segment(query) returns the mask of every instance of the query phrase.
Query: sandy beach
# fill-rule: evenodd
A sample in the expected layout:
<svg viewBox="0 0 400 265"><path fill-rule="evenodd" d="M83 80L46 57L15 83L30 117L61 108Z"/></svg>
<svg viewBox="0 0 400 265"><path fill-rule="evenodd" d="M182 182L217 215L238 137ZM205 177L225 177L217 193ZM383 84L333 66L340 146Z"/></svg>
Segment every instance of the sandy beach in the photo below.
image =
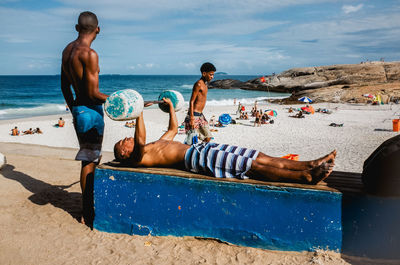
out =
<svg viewBox="0 0 400 265"><path fill-rule="evenodd" d="M0 121L0 150L7 158L8 165L0 171L0 264L202 264L377 264L377 262L342 256L337 253L327 251L305 252L289 252L271 251L230 245L212 240L205 240L188 237L183 238L169 237L135 236L112 234L92 230L76 221L80 213L80 192L79 179L80 163L74 160L78 145L72 123L72 116L68 113L62 115L66 122L65 128L57 128L53 126L61 115L13 120ZM383 105L379 106L339 104L313 104L314 108L329 108L333 114L316 113L301 119L289 118L288 105L263 104L258 107L262 109L275 109L279 115L273 118L276 123L253 127L253 118L249 120L237 120L238 124L220 128L214 135L214 142L233 144L257 149L271 156L282 156L290 153L299 155L300 160L308 160L322 156L334 149L338 150L335 171L362 172L363 161L385 140L398 134L392 131L392 119L399 117L400 105ZM106 125L103 146L104 153L102 163L113 159L112 151L114 143L121 138L133 135L134 129L124 127L124 122L116 122L105 117ZM147 141L150 142L158 139L168 125L168 115L156 109L146 109L144 115L147 131ZM227 113L236 119L236 106L205 107L205 114L207 118ZM10 129L16 126L21 130L40 127L44 134L10 136ZM183 122L185 109L177 113L179 123ZM175 140L183 142L185 135L178 135ZM330 127L330 123L343 124L343 127ZM251 110L251 106L246 106L246 110ZM303 106L295 104L295 108Z"/></svg>
<svg viewBox="0 0 400 265"><path fill-rule="evenodd" d="M274 118L274 124L268 124L257 127L253 126L254 117L247 120L236 120L238 124L220 128L214 134L215 142L242 146L257 149L269 155L280 157L290 153L299 155L300 160L314 159L336 149L338 153L335 170L354 172L362 172L363 161L385 140L398 134L392 131L392 119L400 117L400 105L359 105L326 103L327 104L313 104L315 109L324 108L331 110L332 114L317 113L308 115L303 119L290 118L289 105L267 104L259 105L260 109L274 109L279 114ZM0 121L0 142L9 142L71 148L78 148L78 143L72 123L72 116L67 113L60 116L48 116L4 121ZM153 108L144 110L144 117L147 130L147 142L156 141L166 129L168 125L168 114ZM103 151L112 152L115 142L127 136L133 136L134 129L125 127L123 122L114 121L105 116L105 130L103 144ZM207 106L204 113L209 120L212 115L218 116L224 113L230 114L233 119L237 119L236 106ZM17 125L21 131L38 127L45 133L41 134L10 136L10 129ZM63 117L66 122L65 128L54 127L59 117ZM177 112L178 122L182 123L185 117L186 108ZM183 142L186 136L181 134L176 136L175 140ZM343 127L330 127L330 123L343 124ZM252 106L248 104L245 111L250 111ZM292 105L294 109L305 105Z"/></svg>

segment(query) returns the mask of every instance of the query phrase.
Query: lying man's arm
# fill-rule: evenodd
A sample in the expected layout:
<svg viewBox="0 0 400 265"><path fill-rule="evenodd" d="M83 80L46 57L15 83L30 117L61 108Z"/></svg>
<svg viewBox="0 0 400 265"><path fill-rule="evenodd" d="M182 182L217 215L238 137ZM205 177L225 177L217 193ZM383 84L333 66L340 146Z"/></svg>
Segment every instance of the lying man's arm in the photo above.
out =
<svg viewBox="0 0 400 265"><path fill-rule="evenodd" d="M134 147L132 156L133 160L137 163L141 161L144 155L144 147L146 143L146 130L143 117L143 111L138 118L136 120L136 124L134 142Z"/></svg>
<svg viewBox="0 0 400 265"><path fill-rule="evenodd" d="M167 104L169 105L169 126L167 132L161 136L160 140L170 140L172 141L176 135L178 131L178 124L176 115L173 104L169 98L163 98L163 101Z"/></svg>

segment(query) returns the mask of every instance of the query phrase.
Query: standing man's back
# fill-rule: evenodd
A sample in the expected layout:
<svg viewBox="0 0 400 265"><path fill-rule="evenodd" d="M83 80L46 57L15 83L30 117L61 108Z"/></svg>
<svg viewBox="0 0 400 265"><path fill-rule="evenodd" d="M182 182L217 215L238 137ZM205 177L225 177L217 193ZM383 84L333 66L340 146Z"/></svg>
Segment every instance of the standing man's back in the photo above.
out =
<svg viewBox="0 0 400 265"><path fill-rule="evenodd" d="M206 103L207 98L208 88L207 84L213 79L216 69L214 65L207 62L202 65L200 69L202 76L198 81L194 84L191 97L189 104L189 111L185 119L185 127L187 134L190 129L195 129L199 135L199 139L205 142L209 142L212 136L207 121L202 113Z"/></svg>
<svg viewBox="0 0 400 265"><path fill-rule="evenodd" d="M66 102L73 116L74 122L74 127L79 141L80 149L75 159L82 161L80 180L83 198L83 218L86 224L91 225L94 216L93 207L93 177L96 164L100 162L104 128L103 111L102 105L108 96L99 91L99 74L98 55L90 46L100 31L97 18L95 14L87 11L81 13L78 19L78 23L75 27L79 34L77 39L66 46L62 55L61 80L61 88ZM75 100L71 89L71 85L75 93Z"/></svg>

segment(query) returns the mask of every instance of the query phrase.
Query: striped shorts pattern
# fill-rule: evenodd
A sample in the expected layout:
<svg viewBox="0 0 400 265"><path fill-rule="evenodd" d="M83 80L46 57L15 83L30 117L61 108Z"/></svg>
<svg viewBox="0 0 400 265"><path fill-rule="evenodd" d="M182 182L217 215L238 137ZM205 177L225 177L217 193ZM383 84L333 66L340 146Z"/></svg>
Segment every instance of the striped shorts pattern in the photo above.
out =
<svg viewBox="0 0 400 265"><path fill-rule="evenodd" d="M191 146L186 152L185 157L185 165L186 169L192 172L207 174L219 178L240 178L244 179L249 177L244 176L251 167L252 161L256 159L260 151L225 144L207 143L208 144L200 143Z"/></svg>

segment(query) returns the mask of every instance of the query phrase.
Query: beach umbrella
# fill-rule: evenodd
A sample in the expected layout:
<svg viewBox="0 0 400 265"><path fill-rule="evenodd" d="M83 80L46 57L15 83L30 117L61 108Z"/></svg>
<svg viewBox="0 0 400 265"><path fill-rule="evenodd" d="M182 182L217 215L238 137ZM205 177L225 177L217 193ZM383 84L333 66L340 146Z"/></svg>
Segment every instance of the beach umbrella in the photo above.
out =
<svg viewBox="0 0 400 265"><path fill-rule="evenodd" d="M265 113L266 114L269 116L277 116L277 111L273 110L266 110Z"/></svg>
<svg viewBox="0 0 400 265"><path fill-rule="evenodd" d="M230 115L228 114L223 114L219 116L218 121L223 125L227 125L231 123L232 119Z"/></svg>
<svg viewBox="0 0 400 265"><path fill-rule="evenodd" d="M307 103L311 103L312 101L309 97L305 96L300 98L297 100Z"/></svg>

